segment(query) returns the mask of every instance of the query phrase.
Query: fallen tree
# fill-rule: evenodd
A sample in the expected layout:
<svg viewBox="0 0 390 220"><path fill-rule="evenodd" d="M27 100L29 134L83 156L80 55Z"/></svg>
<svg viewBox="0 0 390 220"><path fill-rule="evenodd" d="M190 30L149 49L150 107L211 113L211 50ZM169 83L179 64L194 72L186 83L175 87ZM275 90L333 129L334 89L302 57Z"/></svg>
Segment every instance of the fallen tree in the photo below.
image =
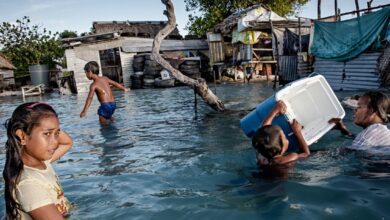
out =
<svg viewBox="0 0 390 220"><path fill-rule="evenodd" d="M152 58L164 68L170 72L176 79L184 84L189 86L195 89L196 93L203 98L203 99L209 106L218 111L224 111L224 105L220 99L209 89L206 82L203 78L199 78L196 80L188 77L184 75L178 70L171 66L170 63L163 58L162 57L159 52L160 51L161 41L175 29L176 25L176 18L174 12L174 8L171 0L162 0L162 3L166 5L166 9L164 13L168 18L168 22L166 26L158 32L154 39L153 43L152 52Z"/></svg>

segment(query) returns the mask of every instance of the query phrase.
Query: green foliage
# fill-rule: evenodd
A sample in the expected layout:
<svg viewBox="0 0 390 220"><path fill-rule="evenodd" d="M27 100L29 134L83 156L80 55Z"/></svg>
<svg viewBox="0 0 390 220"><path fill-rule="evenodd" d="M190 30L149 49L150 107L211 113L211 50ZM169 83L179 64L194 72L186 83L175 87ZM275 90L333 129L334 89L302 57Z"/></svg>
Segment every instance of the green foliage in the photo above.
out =
<svg viewBox="0 0 390 220"><path fill-rule="evenodd" d="M59 34L59 38L62 39L69 38L73 38L78 37L77 32L75 31L65 30Z"/></svg>
<svg viewBox="0 0 390 220"><path fill-rule="evenodd" d="M17 76L26 74L30 64L47 64L51 65L59 59L63 57L64 51L57 37L58 33L51 34L51 31L47 31L45 28L41 31L39 25L31 25L29 17L25 16L20 20L16 20L16 23L3 22L0 26L0 45L2 45L2 52L17 68L16 74Z"/></svg>
<svg viewBox="0 0 390 220"><path fill-rule="evenodd" d="M192 34L200 36L204 36L212 27L221 22L227 17L239 9L244 9L253 5L257 4L262 3L281 16L286 16L295 14L299 7L307 3L310 0L185 0L186 6L186 10L190 12L189 17L189 21L186 28L188 29L190 34Z"/></svg>

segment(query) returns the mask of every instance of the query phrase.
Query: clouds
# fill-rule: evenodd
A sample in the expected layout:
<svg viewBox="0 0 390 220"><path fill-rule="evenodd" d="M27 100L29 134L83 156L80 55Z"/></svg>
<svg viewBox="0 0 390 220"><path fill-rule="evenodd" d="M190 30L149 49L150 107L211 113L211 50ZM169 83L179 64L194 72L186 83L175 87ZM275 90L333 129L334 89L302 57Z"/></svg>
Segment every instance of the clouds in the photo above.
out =
<svg viewBox="0 0 390 220"><path fill-rule="evenodd" d="M33 0L27 0L28 3L24 5L24 9L16 13L22 16L25 15L40 13L44 13L48 10L56 10L60 9L65 6L66 7L71 7L72 5L77 6L77 1L69 0L71 1L47 0L49 1Z"/></svg>
<svg viewBox="0 0 390 220"><path fill-rule="evenodd" d="M85 32L89 32L92 26L92 21L111 21L115 20L120 21L149 21L168 20L163 14L164 6L159 0L117 0L113 1L101 0L0 0L0 21L13 22L27 15L31 20L31 24L37 25L53 32L61 32L65 30L77 31L78 34ZM179 28L181 35L187 32L183 30L188 20L183 0L173 0Z"/></svg>

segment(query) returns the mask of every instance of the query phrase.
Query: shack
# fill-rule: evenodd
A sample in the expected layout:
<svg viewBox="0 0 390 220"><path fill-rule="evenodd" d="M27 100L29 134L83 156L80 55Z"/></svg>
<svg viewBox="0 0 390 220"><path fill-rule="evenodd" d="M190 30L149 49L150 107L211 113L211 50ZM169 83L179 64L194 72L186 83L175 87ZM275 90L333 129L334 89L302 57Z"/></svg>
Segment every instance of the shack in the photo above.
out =
<svg viewBox="0 0 390 220"><path fill-rule="evenodd" d="M315 57L314 68L314 72L324 75L331 86L333 90L374 90L384 86L390 86L390 28L389 24L390 18L390 7L383 7L385 8L348 20L331 22L319 21L314 21L314 31L310 52Z"/></svg>
<svg viewBox="0 0 390 220"><path fill-rule="evenodd" d="M244 74L266 75L277 74L285 81L292 81L299 77L298 72L298 53L307 52L311 22L307 20L297 20L287 19L278 15L263 4L258 4L251 7L236 12L231 15L215 26L208 35L210 50L211 64L221 66L221 69L231 68L244 70ZM307 75L311 70L301 69L300 75ZM299 59L302 63L308 61L305 59Z"/></svg>
<svg viewBox="0 0 390 220"><path fill-rule="evenodd" d="M10 86L15 85L14 74L15 67L4 55L0 54L0 89L1 91L6 88Z"/></svg>
<svg viewBox="0 0 390 220"><path fill-rule="evenodd" d="M111 33L118 33L122 36L133 37L143 37L154 38L157 34L167 23L166 21L95 21L92 28L94 33L98 34ZM171 32L167 37L167 39L183 39L179 32L177 28Z"/></svg>
<svg viewBox="0 0 390 220"><path fill-rule="evenodd" d="M88 91L90 82L86 77L83 69L85 64L90 61L95 61L99 63L101 73L115 81L123 84L127 87L131 87L131 76L135 74L133 64L135 55L150 53L152 48L153 38L160 29L164 27L165 22L143 22L141 26L126 29L125 23L117 22L112 22L111 28L104 22L94 22L94 29L100 33L81 37L64 39L62 40L66 58L68 71L73 71L78 93ZM208 46L206 40L179 40L177 36L178 32L176 29L170 38L162 41L160 52L170 58L182 58L188 56L188 54L196 54L197 52L208 53ZM127 22L126 25L135 23ZM151 27L146 28L147 24ZM104 31L113 31L108 33Z"/></svg>

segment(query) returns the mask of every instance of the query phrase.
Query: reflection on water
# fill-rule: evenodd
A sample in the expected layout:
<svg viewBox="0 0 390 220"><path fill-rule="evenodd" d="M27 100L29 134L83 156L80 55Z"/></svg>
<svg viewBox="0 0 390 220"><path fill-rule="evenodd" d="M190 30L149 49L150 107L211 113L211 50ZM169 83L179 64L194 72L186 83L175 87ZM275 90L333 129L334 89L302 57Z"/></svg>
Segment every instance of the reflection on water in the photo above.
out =
<svg viewBox="0 0 390 220"><path fill-rule="evenodd" d="M286 219L346 219L358 216L362 219L380 219L390 215L387 205L390 201L388 186L390 182L389 175L389 155L385 153L347 151L343 148L353 141L342 136L336 131L331 131L311 147L313 153L308 159L297 162L293 169L288 170L288 178L266 178L263 171L256 168L255 153L248 138L244 135L239 126L239 120L259 103L273 93L272 83L258 83L256 84L227 84L217 86L217 95L223 100L228 111L224 113L216 113L198 99L197 113L195 113L193 90L183 87L160 90L154 89L132 91L128 93L114 92L118 108L115 113L116 121L106 127L100 127L97 114L98 101L94 100L85 118L80 119L79 114L84 104L86 94L75 96L61 96L54 94L41 97L28 97L26 101L44 101L52 104L59 114L62 128L71 134L74 140L74 147L54 166L61 179L66 195L75 205L70 219ZM9 117L15 107L23 102L21 98L0 98L0 118L2 123ZM352 110L346 109L345 123L355 134L362 129L352 124ZM0 145L4 145L6 139L4 127L0 127ZM0 148L0 167L4 166L4 148ZM353 93L337 93L340 99ZM0 212L4 213L4 201L0 200ZM4 191L4 185L0 184L0 189Z"/></svg>

